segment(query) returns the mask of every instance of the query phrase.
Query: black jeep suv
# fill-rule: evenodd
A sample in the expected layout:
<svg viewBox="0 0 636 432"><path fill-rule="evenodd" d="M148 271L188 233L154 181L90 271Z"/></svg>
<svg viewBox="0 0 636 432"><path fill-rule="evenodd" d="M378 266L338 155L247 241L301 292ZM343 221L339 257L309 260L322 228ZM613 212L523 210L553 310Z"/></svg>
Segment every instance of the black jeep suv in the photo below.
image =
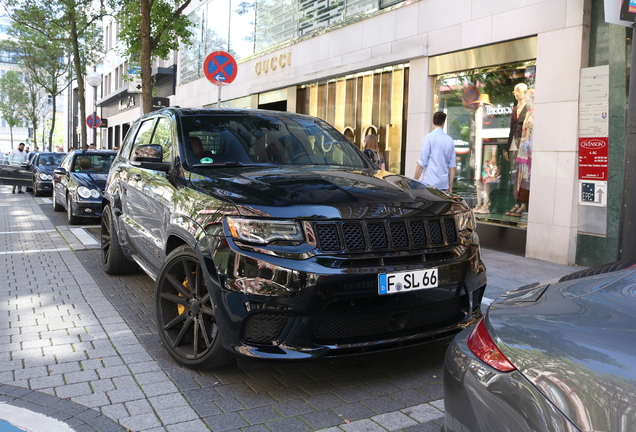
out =
<svg viewBox="0 0 636 432"><path fill-rule="evenodd" d="M110 171L103 202L101 245L104 270L111 275L134 271L138 265L155 280L155 304L159 334L167 350L180 364L195 368L210 368L226 364L232 354L273 359L300 359L375 351L420 343L453 334L478 316L486 279L472 212L461 198L447 194L406 177L380 170L337 130L317 118L275 111L194 109L170 107L143 116L132 125Z"/></svg>

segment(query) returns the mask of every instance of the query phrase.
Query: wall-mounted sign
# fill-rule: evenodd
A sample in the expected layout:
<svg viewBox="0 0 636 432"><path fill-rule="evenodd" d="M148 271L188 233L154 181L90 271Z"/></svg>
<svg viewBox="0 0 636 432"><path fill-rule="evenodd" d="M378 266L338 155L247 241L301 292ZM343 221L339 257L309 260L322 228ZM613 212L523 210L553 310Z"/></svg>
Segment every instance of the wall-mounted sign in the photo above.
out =
<svg viewBox="0 0 636 432"><path fill-rule="evenodd" d="M579 180L579 204L596 206L601 207L607 207L607 181L601 181Z"/></svg>
<svg viewBox="0 0 636 432"><path fill-rule="evenodd" d="M579 180L589 180L608 181L608 137L601 138L579 138Z"/></svg>
<svg viewBox="0 0 636 432"><path fill-rule="evenodd" d="M609 152L609 117L608 113L609 85L609 66L599 66L581 69L580 82L579 125L579 147L578 176L580 184L580 196L579 203L583 205L592 205L606 207L607 184L609 172L608 166Z"/></svg>
<svg viewBox="0 0 636 432"><path fill-rule="evenodd" d="M291 66L291 52L287 53L284 53L277 56L273 56L269 58L258 61L255 65L255 72L258 76L262 73L267 73L270 71L274 72L277 68L283 68L287 66Z"/></svg>

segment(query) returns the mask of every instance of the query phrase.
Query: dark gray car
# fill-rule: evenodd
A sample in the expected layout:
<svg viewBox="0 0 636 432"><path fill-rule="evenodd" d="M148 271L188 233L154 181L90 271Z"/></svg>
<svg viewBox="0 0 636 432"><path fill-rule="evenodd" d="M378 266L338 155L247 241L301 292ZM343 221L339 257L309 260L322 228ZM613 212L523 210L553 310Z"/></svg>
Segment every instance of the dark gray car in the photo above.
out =
<svg viewBox="0 0 636 432"><path fill-rule="evenodd" d="M461 332L449 347L445 358L444 393L446 415L444 428L446 432L549 431L636 431L636 282L636 260L583 271L550 283L529 285L507 293L492 304L486 316L474 327Z"/></svg>

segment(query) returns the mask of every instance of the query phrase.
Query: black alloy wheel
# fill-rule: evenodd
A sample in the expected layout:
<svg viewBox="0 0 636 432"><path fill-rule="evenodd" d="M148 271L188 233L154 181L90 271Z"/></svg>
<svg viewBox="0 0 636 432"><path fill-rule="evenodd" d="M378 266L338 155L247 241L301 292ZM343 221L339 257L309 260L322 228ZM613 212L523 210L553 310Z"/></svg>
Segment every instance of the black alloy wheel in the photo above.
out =
<svg viewBox="0 0 636 432"><path fill-rule="evenodd" d="M67 220L70 225L76 225L80 223L81 219L81 218L77 217L72 214L72 199L70 194L68 194L67 197Z"/></svg>
<svg viewBox="0 0 636 432"><path fill-rule="evenodd" d="M59 212L63 210L63 206L59 204L57 200L57 196L56 191L55 184L53 184L52 189L52 196L53 210Z"/></svg>
<svg viewBox="0 0 636 432"><path fill-rule="evenodd" d="M110 205L106 205L103 210L101 221L101 231L100 236L102 264L105 272L110 275L120 275L132 273L137 269L137 264L125 257L119 242L119 236L114 224L112 211Z"/></svg>
<svg viewBox="0 0 636 432"><path fill-rule="evenodd" d="M210 369L227 365L234 358L220 345L219 332L211 296L206 286L200 264L194 251L188 246L181 246L168 255L155 285L155 301L158 330L163 344L176 361L186 367L197 369Z"/></svg>

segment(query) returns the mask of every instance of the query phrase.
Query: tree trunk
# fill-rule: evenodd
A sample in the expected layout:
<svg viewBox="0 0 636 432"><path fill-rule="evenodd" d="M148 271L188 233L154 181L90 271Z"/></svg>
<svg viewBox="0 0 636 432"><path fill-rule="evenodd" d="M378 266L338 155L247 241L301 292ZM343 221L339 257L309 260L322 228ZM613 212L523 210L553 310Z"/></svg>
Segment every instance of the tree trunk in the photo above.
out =
<svg viewBox="0 0 636 432"><path fill-rule="evenodd" d="M141 70L142 92L141 90L143 114L152 111L152 73L151 50L151 28L150 15L153 3L152 0L140 0L141 8L140 30L141 44L140 62Z"/></svg>
<svg viewBox="0 0 636 432"><path fill-rule="evenodd" d="M11 149L14 149L13 140L13 128L14 127L10 126L10 135Z"/></svg>
<svg viewBox="0 0 636 432"><path fill-rule="evenodd" d="M78 101L80 106L78 123L81 129L81 148L85 150L88 148L87 143L87 126L85 121L86 117L84 75L82 68L82 64L78 42L78 35L76 23L74 16L75 12L72 10L68 12L72 15L70 20L71 28L71 37L73 49L73 55L75 72L78 88Z"/></svg>
<svg viewBox="0 0 636 432"><path fill-rule="evenodd" d="M48 143L49 151L52 151L53 148L52 143L53 135L54 135L56 116L56 97L52 96L52 123L50 128L49 135ZM44 136L43 138L43 143L44 141Z"/></svg>

